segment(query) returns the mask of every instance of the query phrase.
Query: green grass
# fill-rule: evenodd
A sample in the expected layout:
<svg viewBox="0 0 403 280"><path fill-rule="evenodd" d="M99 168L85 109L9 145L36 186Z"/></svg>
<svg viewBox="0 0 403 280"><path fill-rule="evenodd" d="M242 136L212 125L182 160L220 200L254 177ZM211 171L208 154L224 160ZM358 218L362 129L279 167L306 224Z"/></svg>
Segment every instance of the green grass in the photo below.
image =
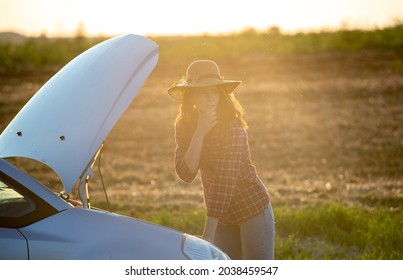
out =
<svg viewBox="0 0 403 280"><path fill-rule="evenodd" d="M385 209L367 210L356 207L346 207L335 203L327 205L315 205L304 208L298 208L292 209L286 206L274 207L276 226L275 258L288 260L297 259L369 259L380 260L403 259L402 247L403 241L403 214L399 212L390 212ZM205 216L204 211L183 210L168 208L151 212L140 209L131 214L138 218L195 235L201 235L203 228Z"/></svg>
<svg viewBox="0 0 403 280"><path fill-rule="evenodd" d="M402 253L403 235L402 237L403 217L402 213L391 213L384 209L379 209L370 211L359 208L350 208L337 204L311 206L305 209L289 209L283 206L276 210L276 223L278 234L276 247L277 258L282 259L399 259L403 257Z"/></svg>

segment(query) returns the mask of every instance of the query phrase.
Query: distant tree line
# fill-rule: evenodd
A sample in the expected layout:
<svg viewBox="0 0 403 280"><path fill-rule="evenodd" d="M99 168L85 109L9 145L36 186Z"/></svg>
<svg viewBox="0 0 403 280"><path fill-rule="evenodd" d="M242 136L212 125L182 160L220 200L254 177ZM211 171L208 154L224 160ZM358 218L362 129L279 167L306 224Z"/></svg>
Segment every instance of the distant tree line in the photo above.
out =
<svg viewBox="0 0 403 280"><path fill-rule="evenodd" d="M390 50L403 51L403 23L399 23L392 26L380 29L366 30L347 30L329 31L289 34L283 34L278 27L271 27L264 31L258 31L252 28L246 29L235 33L223 35L177 36L160 36L151 38L160 46L160 60L182 59L200 57L223 58L231 58L249 55L272 55L309 54L321 52L335 52L367 50ZM42 36L35 38L29 38L18 44L0 41L0 70L20 70L50 66L62 66L82 52L107 38L95 38L86 36L84 26L80 25L77 30L75 38L49 38Z"/></svg>

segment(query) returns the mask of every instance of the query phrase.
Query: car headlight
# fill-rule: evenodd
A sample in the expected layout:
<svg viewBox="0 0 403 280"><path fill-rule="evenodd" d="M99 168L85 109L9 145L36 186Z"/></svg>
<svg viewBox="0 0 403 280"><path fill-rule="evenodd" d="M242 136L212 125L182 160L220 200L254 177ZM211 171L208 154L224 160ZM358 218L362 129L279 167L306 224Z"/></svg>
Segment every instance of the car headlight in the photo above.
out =
<svg viewBox="0 0 403 280"><path fill-rule="evenodd" d="M202 239L188 234L184 234L182 242L182 250L185 255L190 259L195 260L229 260L229 257L222 251L218 248L212 244Z"/></svg>

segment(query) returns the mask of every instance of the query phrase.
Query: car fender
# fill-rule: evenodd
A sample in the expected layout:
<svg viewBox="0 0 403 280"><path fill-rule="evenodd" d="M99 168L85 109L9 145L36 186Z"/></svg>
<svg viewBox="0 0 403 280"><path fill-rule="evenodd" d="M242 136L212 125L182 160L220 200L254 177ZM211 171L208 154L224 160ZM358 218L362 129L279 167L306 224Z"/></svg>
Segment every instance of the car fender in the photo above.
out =
<svg viewBox="0 0 403 280"><path fill-rule="evenodd" d="M125 216L91 209L85 209L79 207L66 210L27 227L20 229L28 241L30 259L136 259L186 259L181 250L183 234L177 231Z"/></svg>

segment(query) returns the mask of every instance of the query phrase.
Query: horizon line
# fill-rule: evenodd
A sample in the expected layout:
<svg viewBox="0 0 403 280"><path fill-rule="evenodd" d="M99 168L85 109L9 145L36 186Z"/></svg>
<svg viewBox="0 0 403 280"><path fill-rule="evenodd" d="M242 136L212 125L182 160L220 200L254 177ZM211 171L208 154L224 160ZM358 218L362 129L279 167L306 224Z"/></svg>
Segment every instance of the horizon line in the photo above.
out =
<svg viewBox="0 0 403 280"><path fill-rule="evenodd" d="M237 35L250 32L251 33L261 34L264 33L277 32L282 35L291 35L330 32L347 31L373 31L396 27L402 25L403 25L403 19L397 19L392 22L381 26L375 24L371 26L362 27L356 26L352 26L348 24L341 24L337 27L324 26L319 28L304 28L292 30L285 30L280 27L282 26L272 25L265 28L246 27L235 30L223 32L212 32L204 31L206 32L178 33L135 33L148 37L198 37L209 36L213 37ZM124 32L112 34L108 34L101 32L94 34L84 31L78 35L78 30L70 33L62 33L58 34L54 33L49 35L46 31L40 32L35 35L30 35L23 31L11 28L9 29L0 29L0 33L13 33L28 38L75 38L79 37L88 38L104 38L117 36L130 33L131 32Z"/></svg>

